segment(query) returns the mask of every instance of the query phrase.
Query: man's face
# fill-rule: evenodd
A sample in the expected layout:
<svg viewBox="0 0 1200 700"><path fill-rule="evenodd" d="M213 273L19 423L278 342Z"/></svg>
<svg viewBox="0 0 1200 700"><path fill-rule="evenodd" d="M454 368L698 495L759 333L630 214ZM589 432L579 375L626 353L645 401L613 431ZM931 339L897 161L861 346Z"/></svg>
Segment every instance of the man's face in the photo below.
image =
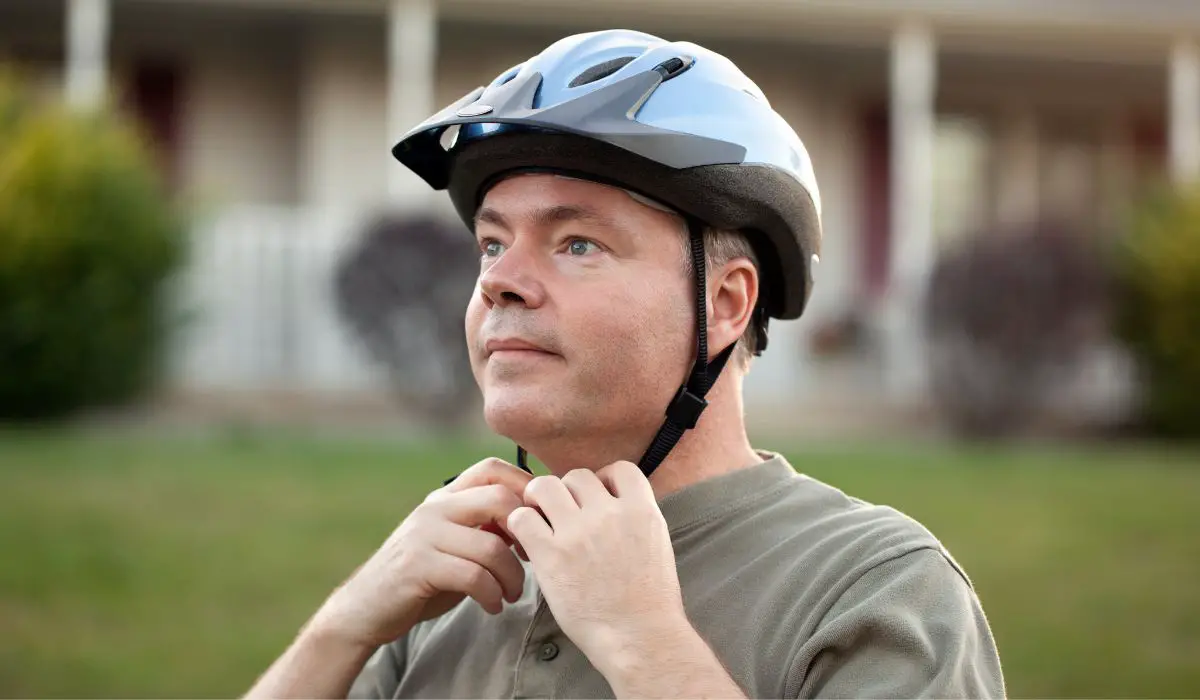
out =
<svg viewBox="0 0 1200 700"><path fill-rule="evenodd" d="M664 408L687 375L694 341L693 289L681 263L681 220L639 203L617 188L545 174L526 174L506 179L489 190L477 215L476 233L480 251L480 276L466 313L466 331L473 371L483 394L485 417L492 430L525 445L547 444L556 453L583 462L571 466L603 466L589 460L637 459L626 451L643 448L662 422Z"/></svg>

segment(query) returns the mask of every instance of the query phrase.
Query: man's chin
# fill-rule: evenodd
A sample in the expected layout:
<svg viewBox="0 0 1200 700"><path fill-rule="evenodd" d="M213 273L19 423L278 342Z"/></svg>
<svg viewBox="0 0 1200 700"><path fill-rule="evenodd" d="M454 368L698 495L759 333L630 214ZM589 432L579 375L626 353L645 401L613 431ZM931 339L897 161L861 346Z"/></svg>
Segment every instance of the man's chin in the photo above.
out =
<svg viewBox="0 0 1200 700"><path fill-rule="evenodd" d="M544 391L524 390L506 388L502 390L489 391L484 398L484 418L492 432L517 442L527 442L558 433L564 428L563 411L555 411L552 401L548 401Z"/></svg>

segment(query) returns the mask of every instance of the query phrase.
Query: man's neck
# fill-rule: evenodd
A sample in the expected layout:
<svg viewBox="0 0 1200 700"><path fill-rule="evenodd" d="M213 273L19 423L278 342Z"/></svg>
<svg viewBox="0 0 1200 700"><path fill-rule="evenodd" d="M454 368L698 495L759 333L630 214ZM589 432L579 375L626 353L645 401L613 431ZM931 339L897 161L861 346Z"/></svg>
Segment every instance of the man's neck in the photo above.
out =
<svg viewBox="0 0 1200 700"><path fill-rule="evenodd" d="M658 499L693 484L761 462L762 458L753 450L745 429L741 396L741 378L735 371L725 371L707 395L709 403L696 427L685 434L651 476L650 481ZM544 451L534 448L530 450L539 457L552 473L560 477L581 464L566 450L560 456L554 448ZM631 455L609 455L589 467L598 469L620 458L635 462L642 456L639 452Z"/></svg>

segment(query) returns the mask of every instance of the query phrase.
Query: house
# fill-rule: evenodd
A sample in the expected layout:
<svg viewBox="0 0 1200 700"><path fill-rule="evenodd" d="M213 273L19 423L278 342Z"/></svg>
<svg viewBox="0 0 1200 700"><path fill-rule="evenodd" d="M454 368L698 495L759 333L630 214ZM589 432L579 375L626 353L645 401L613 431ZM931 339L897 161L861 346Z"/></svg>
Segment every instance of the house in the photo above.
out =
<svg viewBox="0 0 1200 700"><path fill-rule="evenodd" d="M825 236L815 296L804 320L772 326L772 347L750 376L748 408L765 414L806 399L915 402L922 396L924 357L914 310L922 280L940 244L988 224L1050 214L1098 224L1128 201L1140 183L1166 173L1185 180L1200 174L1200 3L1184 0L723 0L132 0L3 0L0 4L0 60L13 61L80 104L96 101L109 85L152 134L171 182L201 205L196 259L188 287L204 315L180 353L178 382L196 388L292 387L317 392L369 391L381 382L336 321L326 290L331 263L351 239L356 220L384 205L449 214L449 206L391 160L387 148L410 126L566 34L617 25L704 43L737 61L806 141L822 188Z"/></svg>

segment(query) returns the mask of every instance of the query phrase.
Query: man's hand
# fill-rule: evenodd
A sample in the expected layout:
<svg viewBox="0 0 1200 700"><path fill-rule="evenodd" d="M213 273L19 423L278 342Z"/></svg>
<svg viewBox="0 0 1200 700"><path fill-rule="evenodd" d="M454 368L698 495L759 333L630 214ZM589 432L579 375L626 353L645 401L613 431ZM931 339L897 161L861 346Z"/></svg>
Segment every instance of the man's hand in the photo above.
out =
<svg viewBox="0 0 1200 700"><path fill-rule="evenodd" d="M596 472L579 468L559 479L548 475L531 480L524 492L525 507L514 510L508 519L508 528L527 553L532 569L558 624L598 668L618 649L626 648L687 623L669 533L648 480L634 464L619 461Z"/></svg>
<svg viewBox="0 0 1200 700"><path fill-rule="evenodd" d="M508 529L527 553L535 577L559 626L609 682L617 697L745 697L715 654L691 625L684 608L669 531L648 481L636 465L619 461L596 472L576 469L560 479L548 476L533 479L524 490L525 507L514 510L507 520Z"/></svg>
<svg viewBox="0 0 1200 700"><path fill-rule="evenodd" d="M432 493L398 527L383 544L321 607L291 646L258 681L247 697L344 697L375 649L400 637L420 621L440 616L469 596L490 613L499 613L505 600L515 602L524 589L524 571L510 547L513 541L504 529L508 516L522 504L521 495L532 477L517 467L497 459L489 459L472 466L447 486Z"/></svg>
<svg viewBox="0 0 1200 700"><path fill-rule="evenodd" d="M501 611L504 601L515 602L524 588L524 571L510 547L512 543L503 528L511 512L522 505L521 494L533 476L500 459L488 459L469 468L453 482L432 493L409 515L366 563L332 595L317 617L322 625L365 645L378 646L398 638L418 622L440 616L470 596L492 615Z"/></svg>

